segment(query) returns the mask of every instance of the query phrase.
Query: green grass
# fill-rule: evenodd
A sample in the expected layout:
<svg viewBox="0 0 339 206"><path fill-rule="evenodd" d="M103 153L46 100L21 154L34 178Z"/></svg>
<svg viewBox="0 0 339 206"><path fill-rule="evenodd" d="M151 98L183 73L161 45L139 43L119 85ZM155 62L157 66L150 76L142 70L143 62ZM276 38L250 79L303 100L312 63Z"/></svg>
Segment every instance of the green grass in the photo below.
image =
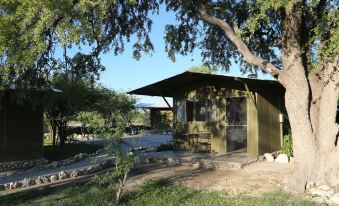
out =
<svg viewBox="0 0 339 206"><path fill-rule="evenodd" d="M80 153L91 153L95 152L99 149L103 147L102 146L94 145L83 143L67 143L69 144L53 146L51 145L44 145L44 157L50 161L55 161L70 158Z"/></svg>
<svg viewBox="0 0 339 206"><path fill-rule="evenodd" d="M281 191L277 191L265 194L260 197L251 197L244 195L240 195L232 197L222 192L204 192L193 189L187 188L178 184L169 184L165 181L147 182L133 191L129 192L124 195L120 205L129 206L202 206L225 206L229 205L256 206L315 206L316 204L307 200L299 199ZM94 185L85 184L83 185L73 186L66 189L61 189L56 191L48 190L20 193L7 196L0 198L0 206L8 206L12 205L23 206L71 206L75 205L102 206L115 205L115 193L112 189L98 187Z"/></svg>

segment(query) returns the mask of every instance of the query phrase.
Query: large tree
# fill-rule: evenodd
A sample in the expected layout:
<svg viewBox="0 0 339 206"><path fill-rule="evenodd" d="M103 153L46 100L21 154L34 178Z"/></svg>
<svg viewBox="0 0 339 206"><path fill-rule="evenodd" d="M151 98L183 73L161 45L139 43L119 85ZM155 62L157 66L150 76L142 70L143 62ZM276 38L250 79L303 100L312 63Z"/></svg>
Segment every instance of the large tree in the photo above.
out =
<svg viewBox="0 0 339 206"><path fill-rule="evenodd" d="M49 76L56 70L55 63L60 57L59 53L62 53L62 59L72 58L72 54L67 50L84 46L90 48L90 52L82 55L80 66L91 64L96 64L100 61L99 54L106 51L112 50L115 55L124 51L124 46L126 42L130 42L132 35L136 35L133 39L134 58L139 59L142 52L148 52L154 49L150 41L149 34L152 22L149 18L149 13L157 11L158 3L154 0L141 1L109 0L50 0L46 1L40 0L5 0L0 2L0 89L5 89L9 87L29 87L42 88L48 86L50 82ZM100 71L91 71L99 73Z"/></svg>
<svg viewBox="0 0 339 206"><path fill-rule="evenodd" d="M339 90L338 86L339 82L339 51L338 47L339 41L339 14L338 10L339 2L322 0L314 1L289 0L285 1L268 0L242 1L227 0L223 1L175 1L165 0L168 10L175 10L179 25L167 25L166 32L167 50L170 57L174 58L176 53L186 54L199 46L202 50L202 55L210 65L223 67L227 70L231 63L232 58L241 63L245 69L258 68L265 72L270 74L285 87L285 104L291 126L295 159L295 169L290 181L291 188L302 190L308 181L339 186L339 162L338 125L335 121Z"/></svg>

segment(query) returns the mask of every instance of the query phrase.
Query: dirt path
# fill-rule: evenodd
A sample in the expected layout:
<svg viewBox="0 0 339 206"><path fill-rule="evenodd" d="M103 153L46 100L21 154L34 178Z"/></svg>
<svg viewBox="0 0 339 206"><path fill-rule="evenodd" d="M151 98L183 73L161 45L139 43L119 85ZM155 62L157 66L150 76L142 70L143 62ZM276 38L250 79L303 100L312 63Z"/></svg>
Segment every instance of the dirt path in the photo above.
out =
<svg viewBox="0 0 339 206"><path fill-rule="evenodd" d="M128 181L127 187L132 188L137 185L141 184L146 180L155 180L164 178L174 182L178 182L188 187L206 191L224 191L232 195L243 193L256 196L264 193L283 188L284 181L288 176L291 169L291 165L285 164L261 162L257 162L257 163L250 165L239 171L225 170L221 170L201 169L183 165L167 167L163 165L153 164L145 165L138 168L131 174L131 177Z"/></svg>

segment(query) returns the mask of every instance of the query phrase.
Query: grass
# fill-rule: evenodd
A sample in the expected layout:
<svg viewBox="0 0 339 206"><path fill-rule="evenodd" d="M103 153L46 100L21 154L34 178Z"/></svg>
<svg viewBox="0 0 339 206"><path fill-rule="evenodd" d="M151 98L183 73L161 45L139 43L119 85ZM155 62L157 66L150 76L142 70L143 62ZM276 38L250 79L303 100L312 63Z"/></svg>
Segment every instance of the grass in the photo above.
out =
<svg viewBox="0 0 339 206"><path fill-rule="evenodd" d="M200 206L212 205L217 206L237 205L248 206L315 206L316 204L307 200L300 199L278 190L264 195L260 197L251 197L244 195L230 196L222 192L204 192L188 188L178 184L170 184L165 181L148 182L125 194L120 205L127 206ZM73 186L66 189L55 190L47 189L40 191L22 193L10 195L0 198L0 206L8 206L12 205L23 206L71 206L75 205L98 206L115 205L115 193L112 189L99 187L95 185L83 184L84 185Z"/></svg>
<svg viewBox="0 0 339 206"><path fill-rule="evenodd" d="M93 153L102 148L102 146L83 143L67 143L69 144L53 146L51 145L44 145L44 157L50 161L56 161L65 159L73 157L78 154L81 153Z"/></svg>

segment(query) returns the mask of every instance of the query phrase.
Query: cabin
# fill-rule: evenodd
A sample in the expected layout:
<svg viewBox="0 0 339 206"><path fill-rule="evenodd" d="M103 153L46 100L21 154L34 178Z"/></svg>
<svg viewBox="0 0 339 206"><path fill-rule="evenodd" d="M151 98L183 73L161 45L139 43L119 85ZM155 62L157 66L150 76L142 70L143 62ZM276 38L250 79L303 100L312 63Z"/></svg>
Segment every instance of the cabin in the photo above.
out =
<svg viewBox="0 0 339 206"><path fill-rule="evenodd" d="M162 102L158 103L139 103L134 106L137 107L135 108L144 110L149 116L150 120L150 126L151 132L158 133L164 132L168 132L172 131L173 125L173 117L172 104L167 105L166 103L160 103Z"/></svg>
<svg viewBox="0 0 339 206"><path fill-rule="evenodd" d="M15 101L10 100L10 98L2 96L0 99L0 162L4 162L28 160L39 159L43 157L43 108L40 106L34 106L28 103L24 102L19 103Z"/></svg>
<svg viewBox="0 0 339 206"><path fill-rule="evenodd" d="M0 163L6 162L19 161L35 160L43 158L43 146L44 120L44 109L42 103L37 102L33 103L17 97L22 94L36 100L41 98L41 92L33 91L27 91L23 92L15 89L10 89L12 90L0 91ZM49 95L63 92L57 89L52 89L48 91L43 91L43 93Z"/></svg>
<svg viewBox="0 0 339 206"><path fill-rule="evenodd" d="M191 150L201 152L207 152L217 154L226 154L239 151L245 153L249 156L256 156L261 155L267 152L273 152L282 148L282 135L287 132L288 123L284 103L284 88L277 81L271 80L266 80L200 73L186 72L174 76L129 92L129 94L156 96L163 97L165 101L167 97L173 98L173 143L176 148L182 150Z"/></svg>

